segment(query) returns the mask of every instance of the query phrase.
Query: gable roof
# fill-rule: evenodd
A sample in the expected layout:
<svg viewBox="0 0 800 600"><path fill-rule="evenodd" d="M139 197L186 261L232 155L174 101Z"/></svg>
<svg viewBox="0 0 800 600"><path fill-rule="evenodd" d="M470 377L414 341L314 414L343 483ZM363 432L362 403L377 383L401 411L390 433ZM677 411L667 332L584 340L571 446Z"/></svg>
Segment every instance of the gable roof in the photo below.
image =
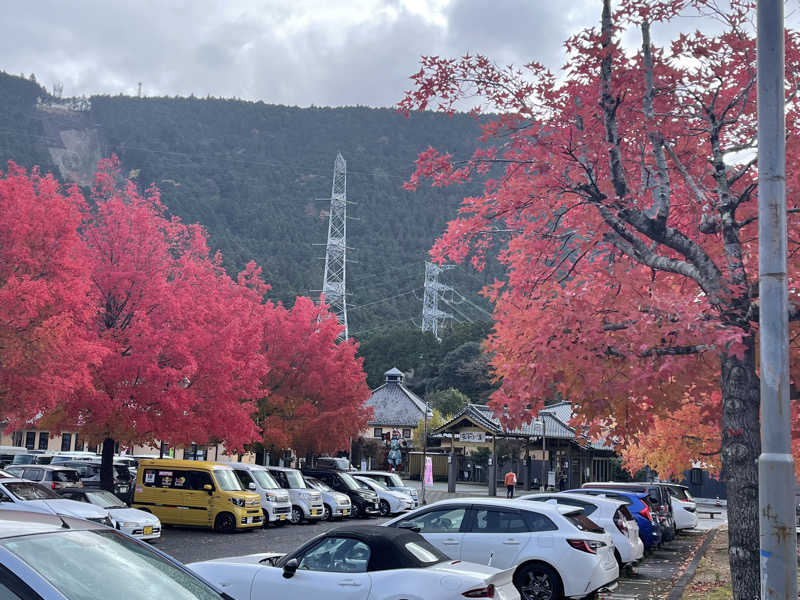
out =
<svg viewBox="0 0 800 600"><path fill-rule="evenodd" d="M365 405L373 408L373 413L368 425L379 425L410 427L416 427L425 414L426 408L426 403L399 381L389 381L374 390ZM432 415L432 411L428 411L429 419Z"/></svg>

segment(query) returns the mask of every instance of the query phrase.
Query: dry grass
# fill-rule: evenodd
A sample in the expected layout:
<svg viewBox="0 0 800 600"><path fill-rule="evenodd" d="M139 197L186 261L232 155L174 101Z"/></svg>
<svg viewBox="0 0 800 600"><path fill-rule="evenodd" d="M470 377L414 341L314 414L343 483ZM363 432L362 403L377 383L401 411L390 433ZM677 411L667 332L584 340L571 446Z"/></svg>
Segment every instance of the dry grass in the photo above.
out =
<svg viewBox="0 0 800 600"><path fill-rule="evenodd" d="M722 527L716 533L703 558L701 559L694 577L687 587L682 597L683 600L723 600L732 599L728 553L728 532L727 527Z"/></svg>

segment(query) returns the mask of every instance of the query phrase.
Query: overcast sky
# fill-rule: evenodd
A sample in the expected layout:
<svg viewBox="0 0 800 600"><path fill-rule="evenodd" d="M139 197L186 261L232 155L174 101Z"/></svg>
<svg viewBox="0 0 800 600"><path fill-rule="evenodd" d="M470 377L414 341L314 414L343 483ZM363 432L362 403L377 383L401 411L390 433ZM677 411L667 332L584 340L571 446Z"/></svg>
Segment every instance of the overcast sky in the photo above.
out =
<svg viewBox="0 0 800 600"><path fill-rule="evenodd" d="M276 104L331 106L353 105L392 106L410 86L408 76L418 70L419 55L459 56L468 53L484 53L500 64L521 64L535 59L557 69L564 60L561 42L573 32L599 21L600 0L103 0L12 1L3 3L3 17L0 23L0 69L13 74L35 74L38 81L52 91L53 83L62 82L64 95L136 93L140 81L145 95L184 95L234 97Z"/></svg>

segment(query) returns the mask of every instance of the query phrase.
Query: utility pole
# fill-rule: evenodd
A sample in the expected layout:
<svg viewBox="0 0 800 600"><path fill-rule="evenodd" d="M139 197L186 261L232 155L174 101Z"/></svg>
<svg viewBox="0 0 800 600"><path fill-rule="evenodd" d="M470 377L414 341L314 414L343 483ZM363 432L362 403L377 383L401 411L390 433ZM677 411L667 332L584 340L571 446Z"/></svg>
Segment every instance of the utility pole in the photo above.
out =
<svg viewBox="0 0 800 600"><path fill-rule="evenodd" d="M445 292L452 290L449 286L440 283L438 279L441 272L448 269L454 268L454 265L448 265L440 266L426 261L425 266L425 281L423 303L423 308L421 332L431 331L437 340L442 341L439 332L439 327L440 323L449 318L453 318L451 314L440 310L439 305L440 296Z"/></svg>
<svg viewBox="0 0 800 600"><path fill-rule="evenodd" d="M542 461L541 466L542 476L541 480L540 489L543 493L546 489L546 465L545 461L546 449L546 429L544 417L540 412L540 416L542 428Z"/></svg>
<svg viewBox="0 0 800 600"><path fill-rule="evenodd" d="M425 406L423 436L423 452L421 472L421 505L426 505L426 497L425 474L427 459L427 423L429 406L427 398L425 401Z"/></svg>
<svg viewBox="0 0 800 600"><path fill-rule="evenodd" d="M785 124L784 0L757 0L757 60L759 244L759 303L761 431L762 453L759 458L759 517L762 599L796 600L798 596L794 493L795 470L791 449L791 419L789 389L787 256Z"/></svg>
<svg viewBox="0 0 800 600"><path fill-rule="evenodd" d="M334 168L325 261L324 278L322 290L323 301L328 304L340 323L344 328L338 339L347 340L349 336L347 316L346 297L346 193L346 163L340 152L337 154L334 164Z"/></svg>

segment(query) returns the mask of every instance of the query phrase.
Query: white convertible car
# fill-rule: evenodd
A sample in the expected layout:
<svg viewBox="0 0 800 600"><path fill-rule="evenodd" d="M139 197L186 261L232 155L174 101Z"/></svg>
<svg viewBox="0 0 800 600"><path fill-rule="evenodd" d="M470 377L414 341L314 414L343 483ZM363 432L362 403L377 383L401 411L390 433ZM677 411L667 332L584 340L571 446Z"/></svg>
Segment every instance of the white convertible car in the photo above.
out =
<svg viewBox="0 0 800 600"><path fill-rule="evenodd" d="M315 598L338 600L449 600L456 598L494 598L498 600L519 600L520 596L512 582L512 570L502 570L477 564L450 559L416 532L406 529L363 525L333 529L313 539L291 554L259 554L188 564L189 568L236 600L303 600Z"/></svg>

